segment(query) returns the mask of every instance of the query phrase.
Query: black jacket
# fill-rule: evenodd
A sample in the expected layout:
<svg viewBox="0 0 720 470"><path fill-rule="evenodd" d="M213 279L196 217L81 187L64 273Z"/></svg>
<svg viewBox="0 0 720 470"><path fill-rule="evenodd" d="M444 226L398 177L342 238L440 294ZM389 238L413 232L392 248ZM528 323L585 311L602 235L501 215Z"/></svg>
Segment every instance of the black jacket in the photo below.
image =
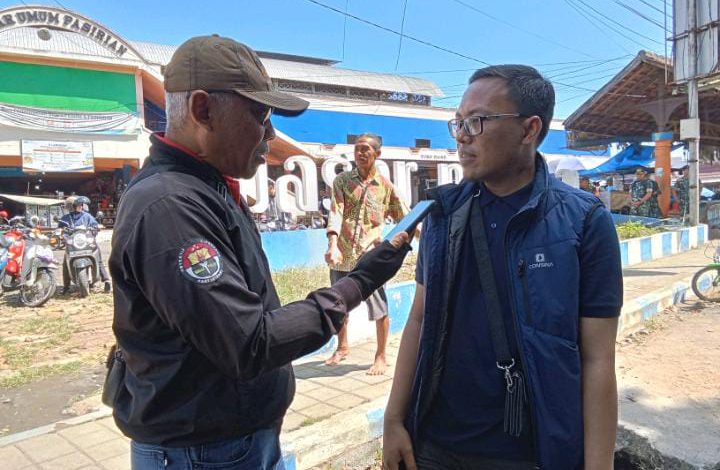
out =
<svg viewBox="0 0 720 470"><path fill-rule="evenodd" d="M311 293L307 299L281 307L255 225L245 207L239 207L229 194L223 177L208 165L153 135L150 156L121 199L113 237L110 267L114 283L115 310L113 329L127 366L124 381L114 404L114 417L119 428L132 439L144 443L182 447L247 435L259 429L279 425L294 395L294 377L290 362L322 346L341 326L348 311L358 305L362 298L356 282L350 279Z"/></svg>

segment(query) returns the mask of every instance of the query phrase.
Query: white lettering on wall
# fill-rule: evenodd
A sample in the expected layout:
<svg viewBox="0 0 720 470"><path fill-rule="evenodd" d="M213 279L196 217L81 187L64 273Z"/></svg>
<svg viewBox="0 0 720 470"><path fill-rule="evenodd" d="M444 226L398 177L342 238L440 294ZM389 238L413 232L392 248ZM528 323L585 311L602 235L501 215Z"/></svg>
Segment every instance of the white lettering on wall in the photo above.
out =
<svg viewBox="0 0 720 470"><path fill-rule="evenodd" d="M342 165L344 171L349 171L352 169L352 165L349 159L343 156L336 156L327 159L322 163L321 172L324 183L330 188L332 188L334 180L336 177L337 166Z"/></svg>
<svg viewBox="0 0 720 470"><path fill-rule="evenodd" d="M256 201L254 205L250 206L250 210L255 213L262 213L267 209L269 204L268 187L268 173L266 164L262 164L258 168L257 172L253 178L240 180L240 186L241 192L247 201L248 196Z"/></svg>
<svg viewBox="0 0 720 470"><path fill-rule="evenodd" d="M410 206L412 202L412 194L411 190L412 172L416 172L418 170L418 166L416 162L393 161L393 172L395 176L394 184L395 188L408 206Z"/></svg>
<svg viewBox="0 0 720 470"><path fill-rule="evenodd" d="M289 207L282 207L286 204L290 202L293 198L289 190L289 185L293 183L295 190L294 198L296 207L305 212L311 212L318 211L318 192L317 169L314 161L310 158L306 156L294 156L287 159L284 163L284 168L289 171L293 171L297 165L300 169L301 179L294 175L285 175L279 178L276 183L276 188L278 192L278 204L281 210L287 212L293 212Z"/></svg>
<svg viewBox="0 0 720 470"><path fill-rule="evenodd" d="M300 168L300 177L289 173L278 178L275 183L277 204L281 211L296 214L300 211L305 212L314 212L319 210L318 197L318 176L316 163L308 156L293 156L284 161L284 168L289 171ZM250 179L240 180L241 192L246 199L250 198L255 201L249 208L254 213L261 213L267 210L269 204L268 185L268 165L264 164L259 167L255 176ZM418 171L418 163L409 161L392 161L393 183L398 193L408 205L412 205L412 174ZM353 165L346 157L338 156L324 160L320 172L325 185L332 187L338 166L342 166L342 171L350 171ZM438 183L443 184L460 181L462 177L462 167L458 164L438 164ZM387 161L377 160L376 169L381 175L390 180L390 168Z"/></svg>
<svg viewBox="0 0 720 470"><path fill-rule="evenodd" d="M389 180L391 180L390 175L390 169L386 161L378 160L376 160L375 165L377 171L383 176Z"/></svg>
<svg viewBox="0 0 720 470"><path fill-rule="evenodd" d="M439 164L437 168L438 168L438 185L442 185L452 183L458 184L462 179L463 173L461 164L453 163L455 164Z"/></svg>

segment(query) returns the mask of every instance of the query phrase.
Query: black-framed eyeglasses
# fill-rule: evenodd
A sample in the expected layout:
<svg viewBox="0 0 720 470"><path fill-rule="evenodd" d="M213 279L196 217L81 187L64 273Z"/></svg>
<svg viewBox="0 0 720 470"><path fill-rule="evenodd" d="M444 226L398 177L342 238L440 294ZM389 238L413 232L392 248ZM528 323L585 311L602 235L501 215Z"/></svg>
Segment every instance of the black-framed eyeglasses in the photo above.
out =
<svg viewBox="0 0 720 470"><path fill-rule="evenodd" d="M461 119L453 119L448 122L448 128L450 133L453 138L457 138L459 130L462 129L467 136L476 136L482 134L484 130L484 122L486 121L511 118L525 118L530 116L518 113L505 114L479 115L468 116L468 117Z"/></svg>
<svg viewBox="0 0 720 470"><path fill-rule="evenodd" d="M262 125L266 125L271 118L274 111L273 107L262 104L238 94L231 91L221 90L206 90L208 94L229 94L243 98L244 98L249 102L250 106L251 112L258 120Z"/></svg>

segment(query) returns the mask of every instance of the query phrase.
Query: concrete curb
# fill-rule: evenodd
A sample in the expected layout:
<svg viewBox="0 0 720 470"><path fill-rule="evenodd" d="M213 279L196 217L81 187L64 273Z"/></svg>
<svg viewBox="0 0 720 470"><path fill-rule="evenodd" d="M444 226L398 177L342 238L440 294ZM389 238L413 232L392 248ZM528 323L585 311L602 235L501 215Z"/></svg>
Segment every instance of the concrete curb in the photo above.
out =
<svg viewBox="0 0 720 470"><path fill-rule="evenodd" d="M679 227L669 231L648 236L624 240L620 242L621 260L623 268L689 251L703 245L708 239L708 226L703 223L697 226Z"/></svg>
<svg viewBox="0 0 720 470"><path fill-rule="evenodd" d="M281 444L283 451L283 457L287 470L301 470L310 468L324 463L348 449L376 439L382 435L384 414L387 401L387 397L383 397L354 408L332 416L332 419L327 419L309 426L302 427L281 436Z"/></svg>
<svg viewBox="0 0 720 470"><path fill-rule="evenodd" d="M112 415L112 409L103 405L102 409L90 413L65 420L60 421L44 426L17 433L11 434L0 439L0 448L24 440L46 434L55 432L67 427L78 425L108 417Z"/></svg>
<svg viewBox="0 0 720 470"><path fill-rule="evenodd" d="M689 276L676 282L670 287L657 290L641 296L624 303L619 320L618 331L621 335L628 332L671 306L684 302L690 296L694 297L691 287L692 276Z"/></svg>

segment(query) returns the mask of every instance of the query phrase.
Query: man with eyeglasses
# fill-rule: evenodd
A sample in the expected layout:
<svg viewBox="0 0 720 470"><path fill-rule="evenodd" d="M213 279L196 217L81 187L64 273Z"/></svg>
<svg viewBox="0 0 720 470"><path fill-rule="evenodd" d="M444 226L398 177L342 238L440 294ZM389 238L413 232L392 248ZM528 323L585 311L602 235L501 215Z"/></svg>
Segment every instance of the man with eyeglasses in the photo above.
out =
<svg viewBox="0 0 720 470"><path fill-rule="evenodd" d="M252 178L268 151L268 142L275 137L271 113L295 116L303 112L309 103L296 97L274 91L270 79L254 50L231 39L207 35L190 39L177 49L165 71L167 131L151 136L150 157L122 196L114 232L110 265L115 285L115 308L113 328L118 344L111 355L103 399L114 408L115 423L131 440L131 463L133 470L205 468L242 469L284 469L278 440L283 417L293 398L295 387L291 361L321 347L343 326L347 313L395 274L409 249L405 233L369 252L348 275L332 287L311 292L306 299L281 307L253 219L239 192L236 178Z"/></svg>
<svg viewBox="0 0 720 470"><path fill-rule="evenodd" d="M553 86L533 68L520 65L500 65L479 69L472 77L449 129L456 141L465 179L459 184L440 187L430 194L438 208L425 220L418 261L416 295L402 339L384 425L384 468L395 470L402 464L408 469L612 469L617 418L617 396L614 367L614 345L622 298L622 276L618 241L611 215L596 197L553 178L538 148L549 130L555 101Z"/></svg>

